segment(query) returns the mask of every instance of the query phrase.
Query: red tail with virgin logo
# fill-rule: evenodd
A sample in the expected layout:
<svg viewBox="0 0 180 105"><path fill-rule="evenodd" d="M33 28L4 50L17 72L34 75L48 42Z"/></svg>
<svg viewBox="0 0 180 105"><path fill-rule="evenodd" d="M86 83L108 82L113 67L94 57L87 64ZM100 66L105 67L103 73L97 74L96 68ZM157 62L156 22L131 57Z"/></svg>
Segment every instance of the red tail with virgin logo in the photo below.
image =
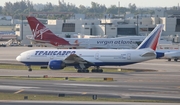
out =
<svg viewBox="0 0 180 105"><path fill-rule="evenodd" d="M47 42L55 46L62 45L70 45L70 43L64 39L57 36L52 32L44 25L34 17L30 16L31 17L27 17L28 22L32 31L32 32L34 39L34 40L43 41Z"/></svg>

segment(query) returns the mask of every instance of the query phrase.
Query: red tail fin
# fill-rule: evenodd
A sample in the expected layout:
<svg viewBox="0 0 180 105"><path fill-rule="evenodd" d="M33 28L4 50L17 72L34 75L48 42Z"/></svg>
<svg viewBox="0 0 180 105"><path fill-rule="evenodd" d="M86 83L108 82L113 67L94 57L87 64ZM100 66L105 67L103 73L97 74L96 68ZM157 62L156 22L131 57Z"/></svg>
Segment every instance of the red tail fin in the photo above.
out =
<svg viewBox="0 0 180 105"><path fill-rule="evenodd" d="M27 19L33 34L35 40L39 40L46 41L50 42L51 44L56 46L61 45L70 45L70 43L64 39L57 36L52 32L45 26L39 21L34 17L30 17L32 16L28 17L27 18Z"/></svg>

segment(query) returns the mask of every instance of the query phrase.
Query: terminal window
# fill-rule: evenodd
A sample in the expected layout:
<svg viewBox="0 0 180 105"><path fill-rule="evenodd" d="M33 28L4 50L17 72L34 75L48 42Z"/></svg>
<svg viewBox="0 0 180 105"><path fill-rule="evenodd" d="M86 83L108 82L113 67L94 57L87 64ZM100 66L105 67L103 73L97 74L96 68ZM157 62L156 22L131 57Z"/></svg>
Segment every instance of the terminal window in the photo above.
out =
<svg viewBox="0 0 180 105"><path fill-rule="evenodd" d="M75 32L75 23L63 23L62 30L62 32Z"/></svg>
<svg viewBox="0 0 180 105"><path fill-rule="evenodd" d="M148 31L153 31L154 28L148 28Z"/></svg>
<svg viewBox="0 0 180 105"><path fill-rule="evenodd" d="M136 35L136 29L134 28L117 28L117 35Z"/></svg>
<svg viewBox="0 0 180 105"><path fill-rule="evenodd" d="M176 21L176 25L175 32L180 32L180 19L177 19Z"/></svg>

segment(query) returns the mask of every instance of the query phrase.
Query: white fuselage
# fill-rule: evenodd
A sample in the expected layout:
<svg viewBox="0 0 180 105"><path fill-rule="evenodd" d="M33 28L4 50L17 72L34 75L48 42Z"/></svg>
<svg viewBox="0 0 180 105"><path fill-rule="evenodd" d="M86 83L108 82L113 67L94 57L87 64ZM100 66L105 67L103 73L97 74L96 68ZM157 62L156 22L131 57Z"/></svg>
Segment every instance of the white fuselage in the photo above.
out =
<svg viewBox="0 0 180 105"><path fill-rule="evenodd" d="M179 59L180 57L180 50L176 50L178 51L165 52L165 54L164 58L171 59L175 58Z"/></svg>
<svg viewBox="0 0 180 105"><path fill-rule="evenodd" d="M111 49L133 49L137 48L138 44L139 42L139 44L144 40L146 36L125 36L125 37L109 38L63 38L66 40L72 45L74 45L78 48L84 48L89 49L94 48ZM52 45L46 41L39 41L34 39L33 36L34 35L27 35L27 38L33 41L33 43L40 44L46 45L49 46L54 46ZM63 47L62 48L72 47L73 46L69 46L63 45L65 46L59 45L58 48L61 47L59 48Z"/></svg>
<svg viewBox="0 0 180 105"><path fill-rule="evenodd" d="M163 52L164 53L164 57L163 58L171 59L172 58L180 58L180 50L176 49L166 49L162 50L157 50L157 52Z"/></svg>
<svg viewBox="0 0 180 105"><path fill-rule="evenodd" d="M99 48L114 49L133 49L137 48L138 44L139 41L139 44L144 40L146 36L127 36L125 37L109 38L63 38L66 40L70 42L70 44L76 44L75 42L76 40L79 44L79 47L84 48Z"/></svg>
<svg viewBox="0 0 180 105"><path fill-rule="evenodd" d="M118 65L116 66L131 64L148 60L157 58L156 57L156 53L153 50L149 49L138 49L140 50L132 49L121 50L113 49L97 49L99 50L93 49L35 49L37 50L32 50L21 53L16 59L21 62L26 64L27 65L44 65L48 64L49 61L54 60L64 60L71 54L75 54L80 57L89 62L92 62L92 65L97 65L102 66L107 65L111 66L112 65ZM146 54L147 53L149 54Z"/></svg>

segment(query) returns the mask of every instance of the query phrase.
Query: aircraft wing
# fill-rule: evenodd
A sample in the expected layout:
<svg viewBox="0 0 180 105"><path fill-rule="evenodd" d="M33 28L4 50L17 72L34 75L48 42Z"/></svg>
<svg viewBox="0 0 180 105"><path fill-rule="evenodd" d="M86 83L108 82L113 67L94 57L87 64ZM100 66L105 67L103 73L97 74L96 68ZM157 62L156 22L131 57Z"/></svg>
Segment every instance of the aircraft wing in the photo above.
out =
<svg viewBox="0 0 180 105"><path fill-rule="evenodd" d="M92 62L90 62L75 54L72 54L70 55L66 58L64 60L65 63L72 63L85 64L91 63L92 65Z"/></svg>

